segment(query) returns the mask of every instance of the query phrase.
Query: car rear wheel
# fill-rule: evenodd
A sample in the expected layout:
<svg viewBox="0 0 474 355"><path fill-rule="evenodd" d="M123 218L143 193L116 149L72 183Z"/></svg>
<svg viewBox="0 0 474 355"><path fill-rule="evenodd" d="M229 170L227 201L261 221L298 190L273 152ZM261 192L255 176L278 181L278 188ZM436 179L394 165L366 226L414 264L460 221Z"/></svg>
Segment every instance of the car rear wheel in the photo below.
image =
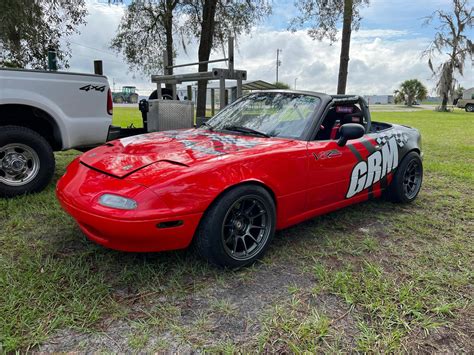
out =
<svg viewBox="0 0 474 355"><path fill-rule="evenodd" d="M27 193L38 192L45 188L50 181L53 175L55 167L55 162L52 149L48 142L41 136L33 130L24 127L14 126L3 126L0 132L0 197L11 197Z"/></svg>
<svg viewBox="0 0 474 355"><path fill-rule="evenodd" d="M465 107L465 111L468 112L474 112L474 105L470 104L467 104Z"/></svg>
<svg viewBox="0 0 474 355"><path fill-rule="evenodd" d="M422 160L417 152L410 152L404 157L395 173L393 180L389 188L389 197L395 202L408 203L413 201L417 196L421 188L423 176L423 171Z"/></svg>
<svg viewBox="0 0 474 355"><path fill-rule="evenodd" d="M200 255L209 262L222 267L237 268L250 264L262 257L269 245L275 233L276 212L275 205L271 196L263 187L252 185L242 185L228 191L214 202L203 217L194 242L195 247Z"/></svg>

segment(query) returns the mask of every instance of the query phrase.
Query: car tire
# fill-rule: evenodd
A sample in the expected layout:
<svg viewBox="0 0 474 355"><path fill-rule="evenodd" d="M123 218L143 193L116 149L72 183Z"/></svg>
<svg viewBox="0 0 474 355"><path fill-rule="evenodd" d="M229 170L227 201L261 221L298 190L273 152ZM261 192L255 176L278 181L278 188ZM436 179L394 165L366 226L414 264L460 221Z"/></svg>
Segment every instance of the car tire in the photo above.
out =
<svg viewBox="0 0 474 355"><path fill-rule="evenodd" d="M415 200L421 188L423 176L423 168L422 161L419 154L413 150L407 154L402 160L394 175L393 180L389 187L389 196L392 201L400 203L409 203Z"/></svg>
<svg viewBox="0 0 474 355"><path fill-rule="evenodd" d="M468 112L474 112L474 105L470 104L467 104L465 107L465 111Z"/></svg>
<svg viewBox="0 0 474 355"><path fill-rule="evenodd" d="M28 193L38 192L44 189L51 180L55 169L55 163L53 151L49 143L40 135L29 128L17 126L2 126L0 132L0 197L12 197Z"/></svg>
<svg viewBox="0 0 474 355"><path fill-rule="evenodd" d="M274 236L276 220L276 209L272 196L262 187L255 185L241 185L227 191L214 202L204 214L194 240L194 246L200 256L213 265L235 269L252 263L263 256Z"/></svg>

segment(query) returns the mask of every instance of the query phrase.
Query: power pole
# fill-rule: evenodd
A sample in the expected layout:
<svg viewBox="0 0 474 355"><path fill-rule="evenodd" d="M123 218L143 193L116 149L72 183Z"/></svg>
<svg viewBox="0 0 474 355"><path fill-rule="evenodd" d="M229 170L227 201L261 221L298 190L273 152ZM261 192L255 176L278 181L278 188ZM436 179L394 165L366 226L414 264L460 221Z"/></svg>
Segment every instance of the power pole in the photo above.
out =
<svg viewBox="0 0 474 355"><path fill-rule="evenodd" d="M281 65L281 61L279 59L279 55L282 51L282 49L277 49L276 64L276 83L278 83L279 77L279 66Z"/></svg>

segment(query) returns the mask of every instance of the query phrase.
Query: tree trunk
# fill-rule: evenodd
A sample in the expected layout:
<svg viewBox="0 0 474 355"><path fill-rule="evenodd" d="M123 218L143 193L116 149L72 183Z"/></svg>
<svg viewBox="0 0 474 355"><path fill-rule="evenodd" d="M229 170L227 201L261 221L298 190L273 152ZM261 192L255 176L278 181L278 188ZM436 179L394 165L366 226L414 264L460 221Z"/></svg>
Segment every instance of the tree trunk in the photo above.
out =
<svg viewBox="0 0 474 355"><path fill-rule="evenodd" d="M442 97L442 101L440 109L440 111L445 112L447 111L448 95L447 93L443 93Z"/></svg>
<svg viewBox="0 0 474 355"><path fill-rule="evenodd" d="M205 0L203 8L203 19L201 25L201 31L198 55L198 61L208 61L210 56L214 33L216 8L217 4L217 0ZM205 117L206 113L207 80L199 80L198 83L197 97L196 118ZM199 72L204 72L208 71L208 64L199 64Z"/></svg>
<svg viewBox="0 0 474 355"><path fill-rule="evenodd" d="M173 49L174 51L173 44L173 11L174 9L173 0L167 0L166 3L164 23L166 39L166 45L167 57L168 65L173 65ZM164 73L168 75L173 75L173 68L164 69ZM172 90L172 84L166 84L166 89Z"/></svg>
<svg viewBox="0 0 474 355"><path fill-rule="evenodd" d="M440 111L446 112L447 110L447 106L449 98L449 94L451 90L453 78L453 73L454 69L452 62L453 64L452 60L448 65L446 69L444 67L441 76L441 80L445 82L442 85L443 90L442 91L442 101L440 109Z"/></svg>
<svg viewBox="0 0 474 355"><path fill-rule="evenodd" d="M343 28L342 33L342 40L340 56L340 63L339 70L338 83L337 94L345 94L346 90L348 71L350 44L351 38L353 10L353 0L344 0Z"/></svg>

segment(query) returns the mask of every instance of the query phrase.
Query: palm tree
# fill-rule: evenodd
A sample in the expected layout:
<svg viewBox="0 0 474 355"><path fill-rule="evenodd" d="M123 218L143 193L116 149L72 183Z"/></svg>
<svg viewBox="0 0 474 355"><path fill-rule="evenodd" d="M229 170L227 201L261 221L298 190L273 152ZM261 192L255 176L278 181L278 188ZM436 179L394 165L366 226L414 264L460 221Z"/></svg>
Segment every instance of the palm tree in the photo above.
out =
<svg viewBox="0 0 474 355"><path fill-rule="evenodd" d="M394 91L395 97L395 102L398 103L404 102L403 103L408 106L412 106L416 101L421 101L427 97L428 90L419 80L415 79L411 79L405 81L401 84L399 89Z"/></svg>

